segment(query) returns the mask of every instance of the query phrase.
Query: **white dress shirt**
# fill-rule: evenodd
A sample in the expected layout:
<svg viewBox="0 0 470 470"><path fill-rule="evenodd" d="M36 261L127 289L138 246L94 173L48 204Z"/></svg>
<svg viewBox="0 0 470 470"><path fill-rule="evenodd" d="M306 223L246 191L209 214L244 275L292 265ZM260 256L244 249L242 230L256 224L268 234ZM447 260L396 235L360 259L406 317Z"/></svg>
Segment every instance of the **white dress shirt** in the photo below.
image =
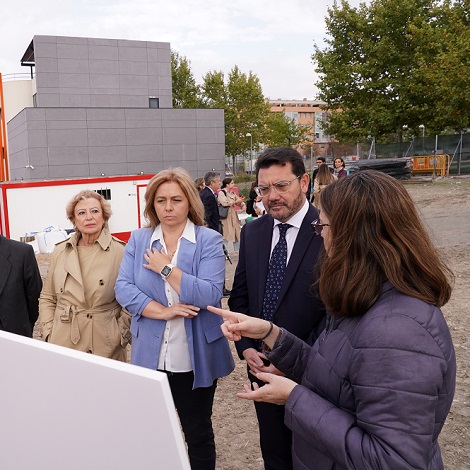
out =
<svg viewBox="0 0 470 470"><path fill-rule="evenodd" d="M293 226L289 228L286 233L287 251L287 261L286 265L288 264L292 250L299 232L302 223L309 209L310 205L306 198L304 204L300 210L295 214L288 221L284 222ZM279 239L279 229L277 226L282 223L283 223L274 218L273 237L272 235L271 254Z"/></svg>
<svg viewBox="0 0 470 470"><path fill-rule="evenodd" d="M189 349L184 322L184 317L177 317L171 320L167 320L160 351L157 369L175 372L188 372L192 370ZM181 238L184 238L193 243L196 243L194 224L188 219L182 234L178 241L176 251L171 262L176 267ZM164 278L165 293L169 307L179 302L179 297L177 293ZM150 243L150 249L154 241L159 240L162 245L165 252L168 253L163 236L161 225L157 225L151 238Z"/></svg>

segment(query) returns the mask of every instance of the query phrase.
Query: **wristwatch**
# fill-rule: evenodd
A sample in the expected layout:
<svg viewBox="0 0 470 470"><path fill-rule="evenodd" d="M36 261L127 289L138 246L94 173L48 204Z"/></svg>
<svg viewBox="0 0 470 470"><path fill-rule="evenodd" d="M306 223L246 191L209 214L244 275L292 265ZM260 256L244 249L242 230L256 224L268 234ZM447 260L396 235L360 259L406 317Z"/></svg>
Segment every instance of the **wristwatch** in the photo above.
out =
<svg viewBox="0 0 470 470"><path fill-rule="evenodd" d="M174 265L173 264L169 264L164 266L160 273L163 278L166 279L170 276L174 267Z"/></svg>

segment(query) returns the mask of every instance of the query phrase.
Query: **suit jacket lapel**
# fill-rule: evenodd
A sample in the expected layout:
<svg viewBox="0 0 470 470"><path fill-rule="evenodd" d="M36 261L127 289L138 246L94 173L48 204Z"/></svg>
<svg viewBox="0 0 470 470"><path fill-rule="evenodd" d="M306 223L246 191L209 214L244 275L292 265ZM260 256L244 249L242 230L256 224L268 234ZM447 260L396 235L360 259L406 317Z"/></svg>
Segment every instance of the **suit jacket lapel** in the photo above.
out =
<svg viewBox="0 0 470 470"><path fill-rule="evenodd" d="M0 294L2 293L8 279L11 269L11 264L9 260L10 254L6 247L2 237L0 237Z"/></svg>

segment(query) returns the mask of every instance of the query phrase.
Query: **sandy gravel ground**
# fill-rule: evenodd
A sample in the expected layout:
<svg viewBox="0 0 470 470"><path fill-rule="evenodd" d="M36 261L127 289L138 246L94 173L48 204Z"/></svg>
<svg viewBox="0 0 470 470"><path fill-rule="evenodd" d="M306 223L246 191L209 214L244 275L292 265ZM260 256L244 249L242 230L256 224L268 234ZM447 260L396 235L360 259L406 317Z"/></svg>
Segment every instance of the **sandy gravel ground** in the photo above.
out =
<svg viewBox="0 0 470 470"><path fill-rule="evenodd" d="M453 405L440 439L440 441L446 470L457 470L470 469L470 343L469 339L470 325L469 307L470 303L470 178L448 178L425 184L406 184L407 188L416 202L434 240L455 275L455 285L452 299L443 309L452 333L458 364L456 393ZM263 465L259 448L257 422L252 403L238 399L235 395L246 381L246 371L244 363L238 359L233 348L237 368L230 376L220 380L214 403L214 425L218 455L217 466L218 470L247 470L262 469ZM236 254L232 254L233 265L227 264L227 287L231 285L237 260ZM46 274L50 255L37 255L42 275Z"/></svg>

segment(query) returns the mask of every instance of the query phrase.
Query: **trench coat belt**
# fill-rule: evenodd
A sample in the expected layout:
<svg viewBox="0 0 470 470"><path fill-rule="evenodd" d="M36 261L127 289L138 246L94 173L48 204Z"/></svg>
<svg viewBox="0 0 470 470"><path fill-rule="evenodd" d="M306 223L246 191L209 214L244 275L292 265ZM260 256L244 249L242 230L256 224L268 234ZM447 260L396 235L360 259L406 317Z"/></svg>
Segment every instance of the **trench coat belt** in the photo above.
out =
<svg viewBox="0 0 470 470"><path fill-rule="evenodd" d="M113 302L89 309L80 309L73 305L68 306L69 311L72 317L71 322L71 342L75 345L79 342L80 336L79 323L77 317L78 314L85 314L89 313L96 314L107 312L110 312L116 310L116 317L118 318L122 308L118 302L115 301Z"/></svg>

